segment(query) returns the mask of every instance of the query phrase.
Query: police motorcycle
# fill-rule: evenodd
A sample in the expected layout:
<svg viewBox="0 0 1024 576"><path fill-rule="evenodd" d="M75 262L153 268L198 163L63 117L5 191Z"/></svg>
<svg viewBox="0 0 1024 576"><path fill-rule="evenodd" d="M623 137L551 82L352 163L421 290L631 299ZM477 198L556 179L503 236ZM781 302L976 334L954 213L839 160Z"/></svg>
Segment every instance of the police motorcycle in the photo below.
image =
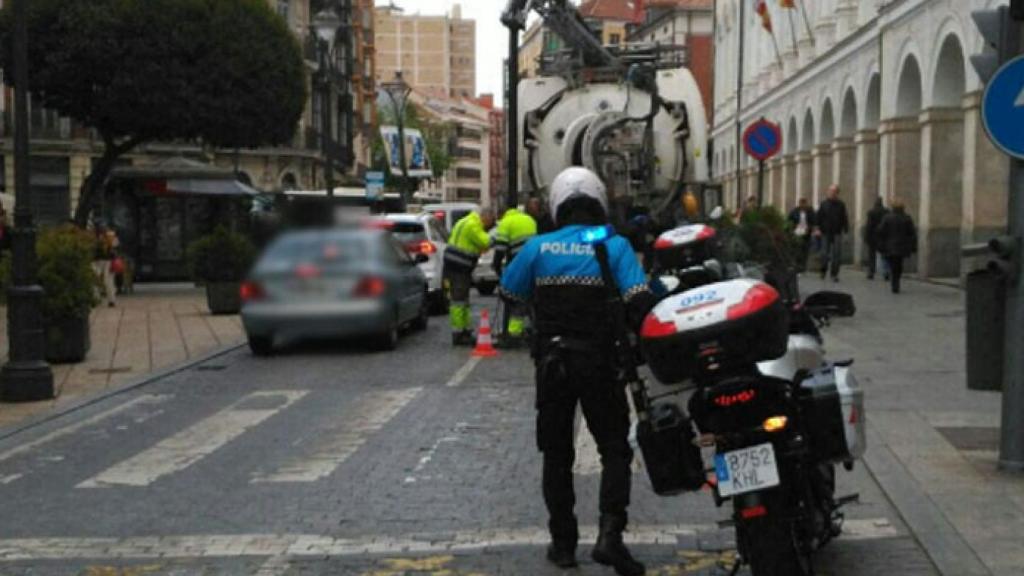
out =
<svg viewBox="0 0 1024 576"><path fill-rule="evenodd" d="M654 491L663 497L697 490L710 483L717 507L732 504L731 524L736 530L739 555L733 574L747 563L755 576L808 576L813 574L812 554L841 533L842 507L857 497L835 498L835 463L850 469L865 450L863 394L850 369L851 362L828 363L819 329L833 317L853 315L853 299L843 293L821 292L798 302L793 280L777 283L782 291L761 280L743 277L743 267L723 266L714 259L715 229L699 225L666 232L654 246L662 275L669 271L678 282L648 315L641 330L639 347L657 381L676 388L668 394L690 393L686 411L663 396L652 396L635 371L627 378L638 414L636 435ZM706 468L700 445L713 450L713 466Z"/></svg>

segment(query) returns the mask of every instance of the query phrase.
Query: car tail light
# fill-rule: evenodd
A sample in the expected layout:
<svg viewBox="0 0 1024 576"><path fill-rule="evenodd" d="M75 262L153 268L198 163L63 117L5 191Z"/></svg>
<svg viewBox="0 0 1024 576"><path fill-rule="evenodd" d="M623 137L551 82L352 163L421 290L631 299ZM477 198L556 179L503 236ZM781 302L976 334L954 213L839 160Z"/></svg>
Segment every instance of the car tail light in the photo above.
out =
<svg viewBox="0 0 1024 576"><path fill-rule="evenodd" d="M262 285L256 282L246 281L241 284L240 289L240 297L243 302L255 301L264 299L266 295Z"/></svg>
<svg viewBox="0 0 1024 576"><path fill-rule="evenodd" d="M364 227L368 229L390 230L394 228L395 223L389 220L372 219L365 222Z"/></svg>
<svg viewBox="0 0 1024 576"><path fill-rule="evenodd" d="M644 338L660 338L674 335L677 331L676 326L674 322L663 322L655 314L648 314L643 323L641 330L641 336Z"/></svg>
<svg viewBox="0 0 1024 576"><path fill-rule="evenodd" d="M364 298L372 298L382 296L386 290L386 283L383 279L376 277L366 277L359 282L353 292L354 296Z"/></svg>
<svg viewBox="0 0 1024 576"><path fill-rule="evenodd" d="M778 292L769 285L761 283L751 287L744 296L742 301L728 308L727 315L728 320L733 320L744 317L763 309L775 302L779 297Z"/></svg>
<svg viewBox="0 0 1024 576"><path fill-rule="evenodd" d="M437 246L428 240L424 240L419 242L415 242L407 245L407 251L412 254L431 255L437 253Z"/></svg>
<svg viewBox="0 0 1024 576"><path fill-rule="evenodd" d="M434 216L440 221L443 223L445 220L445 212L443 211L436 211L435 213L434 211Z"/></svg>
<svg viewBox="0 0 1024 576"><path fill-rule="evenodd" d="M320 267L312 264L301 264L295 267L294 274L301 279L309 279L319 277L321 273Z"/></svg>

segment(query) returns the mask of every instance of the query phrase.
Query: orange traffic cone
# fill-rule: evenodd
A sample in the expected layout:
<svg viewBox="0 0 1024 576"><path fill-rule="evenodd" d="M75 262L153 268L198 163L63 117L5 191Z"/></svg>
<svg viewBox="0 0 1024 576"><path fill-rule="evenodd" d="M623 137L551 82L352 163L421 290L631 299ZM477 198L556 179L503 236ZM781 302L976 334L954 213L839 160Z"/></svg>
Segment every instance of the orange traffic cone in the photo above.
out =
<svg viewBox="0 0 1024 576"><path fill-rule="evenodd" d="M497 350L493 347L492 335L489 318L489 313L486 309L482 311L480 321L476 346L472 353L473 357L493 357L498 355Z"/></svg>

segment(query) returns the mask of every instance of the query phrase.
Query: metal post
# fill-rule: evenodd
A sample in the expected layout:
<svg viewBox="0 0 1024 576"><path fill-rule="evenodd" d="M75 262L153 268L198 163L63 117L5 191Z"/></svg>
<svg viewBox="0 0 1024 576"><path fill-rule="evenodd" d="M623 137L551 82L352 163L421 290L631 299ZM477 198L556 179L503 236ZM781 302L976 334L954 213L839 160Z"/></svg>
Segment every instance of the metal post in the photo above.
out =
<svg viewBox="0 0 1024 576"><path fill-rule="evenodd" d="M757 200L758 206L759 208L763 206L763 191L764 187L765 165L765 160L759 160L758 173Z"/></svg>
<svg viewBox="0 0 1024 576"><path fill-rule="evenodd" d="M15 94L14 145L14 158L16 202L12 238L13 261L12 266L13 284L8 293L8 322L9 360L0 371L0 400L12 402L45 400L54 397L53 374L45 359L45 337L40 307L44 292L37 282L35 236L30 191L29 129L27 100L28 70L27 0L13 0L14 35L13 42Z"/></svg>
<svg viewBox="0 0 1024 576"><path fill-rule="evenodd" d="M742 144L742 101L744 57L746 22L746 2L742 0L739 4L738 66L736 102L736 109L735 113L736 121L736 202L737 211L743 208L742 172L741 152Z"/></svg>
<svg viewBox="0 0 1024 576"><path fill-rule="evenodd" d="M519 64L518 56L519 30L518 26L509 26L508 59L506 87L506 92L507 174L506 207L513 208L518 205L518 143L519 137L518 114L518 98Z"/></svg>
<svg viewBox="0 0 1024 576"><path fill-rule="evenodd" d="M324 172L325 184L328 198L334 196L334 170L331 158L332 108L330 64L329 52L330 48L326 42L319 40L321 64L320 68L321 82L321 117L322 147L324 158Z"/></svg>

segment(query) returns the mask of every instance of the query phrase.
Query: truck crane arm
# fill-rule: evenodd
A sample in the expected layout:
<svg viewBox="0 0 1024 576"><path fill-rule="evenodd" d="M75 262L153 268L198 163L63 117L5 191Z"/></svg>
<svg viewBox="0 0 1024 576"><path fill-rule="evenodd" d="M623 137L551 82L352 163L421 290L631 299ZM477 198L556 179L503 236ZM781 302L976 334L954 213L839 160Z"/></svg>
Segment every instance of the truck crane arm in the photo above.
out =
<svg viewBox="0 0 1024 576"><path fill-rule="evenodd" d="M619 58L606 49L600 40L590 30L575 7L566 0L509 0L500 20L513 34L525 29L527 18L531 10L537 12L542 18L546 26L556 33L571 47L579 51L586 65L600 67L611 67L620 65Z"/></svg>

